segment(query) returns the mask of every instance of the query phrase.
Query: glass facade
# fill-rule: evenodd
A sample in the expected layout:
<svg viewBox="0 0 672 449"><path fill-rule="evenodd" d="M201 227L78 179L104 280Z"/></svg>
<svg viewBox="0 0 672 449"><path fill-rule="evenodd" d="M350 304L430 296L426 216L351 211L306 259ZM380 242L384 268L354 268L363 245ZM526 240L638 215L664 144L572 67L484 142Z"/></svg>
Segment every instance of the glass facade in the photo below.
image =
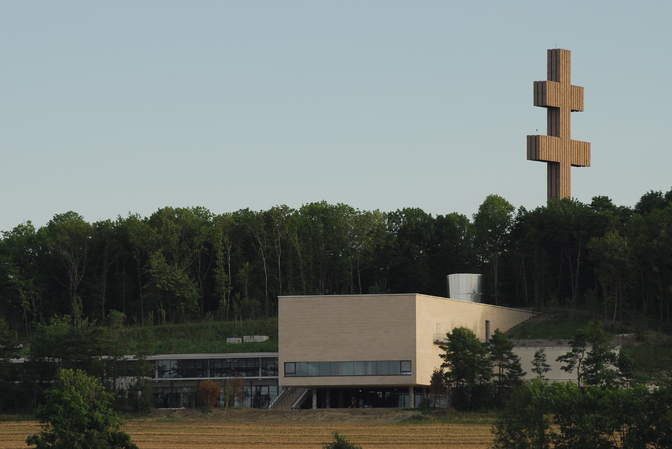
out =
<svg viewBox="0 0 672 449"><path fill-rule="evenodd" d="M285 362L284 369L285 377L323 377L346 376L404 376L411 375L412 371L412 364L410 360L387 360L385 361L339 361L317 362Z"/></svg>
<svg viewBox="0 0 672 449"><path fill-rule="evenodd" d="M389 387L362 387L360 388L339 388L317 389L317 408L385 408L396 407L401 408L418 407L426 400L428 388L414 388L415 405L410 404L409 388ZM311 407L311 401L307 401L305 407Z"/></svg>
<svg viewBox="0 0 672 449"><path fill-rule="evenodd" d="M279 393L279 389L274 380L264 381L270 383L262 383L258 380L251 380L234 388L240 388L240 392L234 394L227 399L226 393L221 389L218 404L222 408L227 406L240 407L267 408ZM154 388L154 403L157 408L192 408L198 406L198 398L197 387L192 383L183 383L176 385L164 383ZM221 386L223 390L225 388L226 380Z"/></svg>
<svg viewBox="0 0 672 449"><path fill-rule="evenodd" d="M243 403L237 405L239 406L257 408L268 408L273 399L278 395L278 386L274 385L249 385L244 387Z"/></svg>
<svg viewBox="0 0 672 449"><path fill-rule="evenodd" d="M156 379L177 379L220 378L243 377L277 377L278 373L277 362L277 358L272 357L266 358L239 358L205 359L159 360L156 361Z"/></svg>

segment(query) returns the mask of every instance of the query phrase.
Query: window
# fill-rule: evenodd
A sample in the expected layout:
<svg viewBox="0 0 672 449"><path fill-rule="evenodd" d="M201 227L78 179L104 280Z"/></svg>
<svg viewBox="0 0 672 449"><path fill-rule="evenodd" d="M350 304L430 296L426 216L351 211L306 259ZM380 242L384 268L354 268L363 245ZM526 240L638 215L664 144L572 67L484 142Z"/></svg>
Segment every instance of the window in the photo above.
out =
<svg viewBox="0 0 672 449"><path fill-rule="evenodd" d="M278 364L277 358L261 358L261 376L278 376L278 368L277 364Z"/></svg>
<svg viewBox="0 0 672 449"><path fill-rule="evenodd" d="M485 320L485 341L488 342L490 341L491 337L491 325L489 320Z"/></svg>
<svg viewBox="0 0 672 449"><path fill-rule="evenodd" d="M260 377L260 358L228 358L226 359L210 359L210 377ZM266 372L273 372L273 364L266 362ZM263 374L264 369L262 369L262 375L270 376L273 375L277 375L277 362L275 362L275 374ZM265 361L268 359L262 359Z"/></svg>
<svg viewBox="0 0 672 449"><path fill-rule="evenodd" d="M285 377L324 377L347 376L407 376L412 374L412 364L410 360L387 360L385 361L339 361L335 362L331 361L325 362L285 362Z"/></svg>
<svg viewBox="0 0 672 449"><path fill-rule="evenodd" d="M177 366L178 362L177 360L157 360L157 378L175 378L179 377L178 372Z"/></svg>
<svg viewBox="0 0 672 449"><path fill-rule="evenodd" d="M207 377L207 360L178 360L177 365L178 377L183 378L200 378Z"/></svg>

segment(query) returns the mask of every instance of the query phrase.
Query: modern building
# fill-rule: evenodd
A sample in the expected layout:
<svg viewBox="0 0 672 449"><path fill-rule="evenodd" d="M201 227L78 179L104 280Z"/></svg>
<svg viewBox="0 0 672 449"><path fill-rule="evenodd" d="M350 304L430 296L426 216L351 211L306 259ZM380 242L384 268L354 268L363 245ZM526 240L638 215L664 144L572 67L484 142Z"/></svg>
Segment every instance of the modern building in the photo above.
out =
<svg viewBox="0 0 672 449"><path fill-rule="evenodd" d="M278 334L279 352L241 353L170 354L148 356L146 360L150 362L155 406L162 408L193 407L197 405L198 384L207 379L221 384L220 406L228 403L234 406L264 408L414 407L419 405L428 391L432 372L441 366L439 342L456 327L465 327L472 330L483 342L496 330L505 331L533 316L530 311L479 303L472 300L460 300L413 293L401 294L287 296L279 298ZM523 362L528 363L536 349L531 346L520 349ZM558 348L547 348L550 356L555 357ZM235 397L226 394L232 387L236 390Z"/></svg>
<svg viewBox="0 0 672 449"><path fill-rule="evenodd" d="M404 407L417 406L428 390L432 372L441 366L439 341L445 339L446 333L457 327L468 327L483 341L487 341L494 330L505 331L533 316L530 311L413 293L409 294L393 294L314 296L285 296L279 298L279 385L283 391L281 395L296 399L295 405L309 395L313 408L346 407Z"/></svg>

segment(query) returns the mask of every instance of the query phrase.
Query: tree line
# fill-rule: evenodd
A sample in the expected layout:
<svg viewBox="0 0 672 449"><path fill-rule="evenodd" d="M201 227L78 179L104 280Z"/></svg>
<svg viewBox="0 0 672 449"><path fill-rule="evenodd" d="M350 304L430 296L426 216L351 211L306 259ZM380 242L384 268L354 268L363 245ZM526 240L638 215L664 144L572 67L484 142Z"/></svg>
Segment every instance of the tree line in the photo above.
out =
<svg viewBox="0 0 672 449"><path fill-rule="evenodd" d="M471 329L459 327L447 333L444 341L439 344L442 361L441 368L433 373L430 385L430 394L450 394L452 406L458 409L472 409L501 407L510 397L513 390L523 384L523 378L526 374L517 355L513 352L514 344L507 335L496 330L488 342L481 342ZM644 378L636 373L631 356L623 351L618 351L612 337L599 321L591 321L583 328L579 329L570 341L568 352L558 357L555 361L561 363L561 369L574 375L577 387L594 386L602 388L628 387L653 381L653 377ZM534 354L531 370L537 380L544 381L550 369L544 349L540 348Z"/></svg>
<svg viewBox="0 0 672 449"><path fill-rule="evenodd" d="M636 375L628 355L618 350L610 334L605 331L600 322L592 322L575 334L570 343L570 350L557 358L565 371L575 374L577 382L549 382L544 378L549 369L543 348L535 353L531 370L536 377L529 381L523 381L524 372L519 359L512 351L513 345L506 335L496 331L489 343L480 342L471 330L464 328L454 328L441 345L443 362L440 369L433 373L429 394L450 392L451 405L458 409L499 409L493 432L494 439L491 449L628 449L669 448L672 443L672 387L668 373L662 380L644 379Z"/></svg>
<svg viewBox="0 0 672 449"><path fill-rule="evenodd" d="M446 296L446 274L457 272L481 272L485 280L484 302L541 309L549 307L586 308L608 320L650 318L666 325L672 319L672 191L646 193L634 208L616 206L608 197L595 197L589 205L575 200L554 201L532 210L516 209L500 195L488 195L472 218L456 213L435 216L415 207L388 212L358 210L345 204L311 203L295 209L282 205L258 212L247 209L217 215L204 208L161 208L146 218L136 214L90 223L74 211L55 215L46 225L37 228L28 221L0 234L0 315L23 336L54 316L69 315L76 321L104 322L112 309L123 313L130 324L143 325L203 319L242 320L276 315L278 296L293 294L346 294L400 292L416 292Z"/></svg>

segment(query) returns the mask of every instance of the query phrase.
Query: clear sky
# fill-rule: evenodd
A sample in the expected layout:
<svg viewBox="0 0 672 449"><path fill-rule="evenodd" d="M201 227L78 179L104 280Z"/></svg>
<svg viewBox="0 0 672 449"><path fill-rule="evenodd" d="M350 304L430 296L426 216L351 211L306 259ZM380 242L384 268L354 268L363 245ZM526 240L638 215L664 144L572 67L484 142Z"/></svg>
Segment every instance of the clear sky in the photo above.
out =
<svg viewBox="0 0 672 449"><path fill-rule="evenodd" d="M515 205L533 208L546 202L545 165L525 159L525 134L545 133L546 111L532 106L532 81L546 78L546 49L558 47L573 50L573 83L585 87L585 112L573 113L573 138L592 142L593 168L573 168L573 195L584 202L596 195L609 195L617 204L632 205L648 190L668 190L672 184L672 150L669 139L672 97L672 3L637 1L359 1L28 1L0 1L0 231L29 219L41 226L56 213L74 209L91 221L134 212L146 215L163 206L204 206L218 213L242 208L263 209L283 203L293 207L312 201L344 202L361 209L391 210L412 205L435 214L457 211L471 216L488 193L499 193Z"/></svg>

